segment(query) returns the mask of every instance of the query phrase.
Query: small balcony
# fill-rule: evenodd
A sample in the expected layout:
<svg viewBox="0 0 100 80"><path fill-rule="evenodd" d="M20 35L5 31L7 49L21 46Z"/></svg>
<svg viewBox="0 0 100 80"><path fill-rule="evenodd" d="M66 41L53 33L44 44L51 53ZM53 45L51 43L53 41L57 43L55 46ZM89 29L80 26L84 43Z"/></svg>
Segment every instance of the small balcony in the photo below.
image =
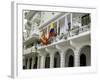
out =
<svg viewBox="0 0 100 80"><path fill-rule="evenodd" d="M24 41L25 46L26 45L34 42L38 40L39 40L39 35L37 34L33 34L35 35L31 35L27 37Z"/></svg>
<svg viewBox="0 0 100 80"><path fill-rule="evenodd" d="M50 44L44 45L39 45L38 49L40 50L43 49L50 47L52 47L59 44L63 44L64 42L64 44L71 39L78 38L78 37L82 37L83 34L84 36L87 35L86 36L90 34L90 24L87 25L81 26L82 27L73 28L72 30L68 31L66 31L68 32L62 35L58 36L57 36L53 38ZM85 34L85 33L86 33L87 34Z"/></svg>
<svg viewBox="0 0 100 80"><path fill-rule="evenodd" d="M86 25L80 27L76 27L72 29L71 29L69 33L70 33L70 36L78 35L79 34L90 30L90 24Z"/></svg>
<svg viewBox="0 0 100 80"><path fill-rule="evenodd" d="M33 53L37 51L36 50L34 46L26 49L24 49L24 55L27 54Z"/></svg>

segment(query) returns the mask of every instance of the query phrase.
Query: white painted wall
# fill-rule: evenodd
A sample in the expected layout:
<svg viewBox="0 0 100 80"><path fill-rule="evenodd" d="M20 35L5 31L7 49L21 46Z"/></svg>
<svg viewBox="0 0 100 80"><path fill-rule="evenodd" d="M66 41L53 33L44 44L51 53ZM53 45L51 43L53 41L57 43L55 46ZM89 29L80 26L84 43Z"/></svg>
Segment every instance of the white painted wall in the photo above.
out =
<svg viewBox="0 0 100 80"><path fill-rule="evenodd" d="M59 14L59 12L54 12L54 16L52 13L53 12L42 12L42 16L41 23L42 24L53 18L55 16Z"/></svg>

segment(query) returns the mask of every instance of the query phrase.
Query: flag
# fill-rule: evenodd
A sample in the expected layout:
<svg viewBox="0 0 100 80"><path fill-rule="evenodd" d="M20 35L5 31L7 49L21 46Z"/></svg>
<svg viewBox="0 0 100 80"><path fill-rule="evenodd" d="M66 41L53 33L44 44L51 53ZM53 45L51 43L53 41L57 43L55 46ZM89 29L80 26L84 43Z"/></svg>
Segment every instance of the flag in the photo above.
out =
<svg viewBox="0 0 100 80"><path fill-rule="evenodd" d="M53 21L50 25L49 37L50 37L55 35L54 25Z"/></svg>
<svg viewBox="0 0 100 80"><path fill-rule="evenodd" d="M43 45L47 45L48 41L48 40L44 32L42 32L40 36L40 41Z"/></svg>

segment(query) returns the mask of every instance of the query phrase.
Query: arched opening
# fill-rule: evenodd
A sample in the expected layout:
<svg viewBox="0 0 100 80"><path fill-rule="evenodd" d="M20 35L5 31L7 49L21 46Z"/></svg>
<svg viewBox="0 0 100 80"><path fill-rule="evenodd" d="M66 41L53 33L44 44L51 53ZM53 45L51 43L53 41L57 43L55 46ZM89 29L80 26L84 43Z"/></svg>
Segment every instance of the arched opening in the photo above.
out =
<svg viewBox="0 0 100 80"><path fill-rule="evenodd" d="M60 67L60 56L59 52L56 52L54 56L54 68Z"/></svg>
<svg viewBox="0 0 100 80"><path fill-rule="evenodd" d="M70 55L68 63L68 67L73 67L74 65L74 57L71 55Z"/></svg>
<svg viewBox="0 0 100 80"><path fill-rule="evenodd" d="M25 65L23 65L23 69L25 69Z"/></svg>
<svg viewBox="0 0 100 80"><path fill-rule="evenodd" d="M38 56L35 57L35 62L33 68L36 69L37 68L38 60Z"/></svg>
<svg viewBox="0 0 100 80"><path fill-rule="evenodd" d="M49 54L47 54L45 60L45 68L50 68L50 58Z"/></svg>
<svg viewBox="0 0 100 80"><path fill-rule="evenodd" d="M80 57L80 66L86 66L86 56L83 54L81 54Z"/></svg>
<svg viewBox="0 0 100 80"><path fill-rule="evenodd" d="M30 58L29 63L29 69L31 69L32 62L32 58Z"/></svg>
<svg viewBox="0 0 100 80"><path fill-rule="evenodd" d="M25 69L25 57L23 57L23 69Z"/></svg>
<svg viewBox="0 0 100 80"><path fill-rule="evenodd" d="M72 49L68 49L65 55L65 67L74 67L74 53Z"/></svg>
<svg viewBox="0 0 100 80"><path fill-rule="evenodd" d="M81 49L80 54L80 66L90 66L91 64L91 50L90 46L85 46Z"/></svg>
<svg viewBox="0 0 100 80"><path fill-rule="evenodd" d="M25 69L27 69L27 65L28 59L26 57L25 62Z"/></svg>

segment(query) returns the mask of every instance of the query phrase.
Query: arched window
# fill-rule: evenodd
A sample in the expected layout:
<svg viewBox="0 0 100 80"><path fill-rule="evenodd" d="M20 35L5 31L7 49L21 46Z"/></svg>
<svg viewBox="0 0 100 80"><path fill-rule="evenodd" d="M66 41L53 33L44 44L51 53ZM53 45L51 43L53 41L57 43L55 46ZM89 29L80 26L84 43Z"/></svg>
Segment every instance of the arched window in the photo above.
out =
<svg viewBox="0 0 100 80"><path fill-rule="evenodd" d="M26 57L25 62L25 69L27 69L27 65L28 59Z"/></svg>
<svg viewBox="0 0 100 80"><path fill-rule="evenodd" d="M23 65L23 69L25 69L25 65Z"/></svg>
<svg viewBox="0 0 100 80"><path fill-rule="evenodd" d="M25 69L25 57L23 57L23 69Z"/></svg>
<svg viewBox="0 0 100 80"><path fill-rule="evenodd" d="M91 64L91 47L89 46L85 46L81 49L80 54L80 66L90 66Z"/></svg>
<svg viewBox="0 0 100 80"><path fill-rule="evenodd" d="M74 53L72 49L68 49L65 55L65 67L74 67Z"/></svg>
<svg viewBox="0 0 100 80"><path fill-rule="evenodd" d="M30 58L29 63L29 69L31 69L32 62L32 58Z"/></svg>
<svg viewBox="0 0 100 80"><path fill-rule="evenodd" d="M81 54L80 57L80 66L86 66L86 55L85 54Z"/></svg>
<svg viewBox="0 0 100 80"><path fill-rule="evenodd" d="M74 57L71 55L69 56L68 67L73 67L74 65Z"/></svg>
<svg viewBox="0 0 100 80"><path fill-rule="evenodd" d="M56 52L54 56L54 68L60 67L60 56L59 52Z"/></svg>
<svg viewBox="0 0 100 80"><path fill-rule="evenodd" d="M47 54L45 60L45 68L50 68L50 58L49 54Z"/></svg>
<svg viewBox="0 0 100 80"><path fill-rule="evenodd" d="M38 64L38 56L35 57L35 62L33 68L36 69Z"/></svg>

